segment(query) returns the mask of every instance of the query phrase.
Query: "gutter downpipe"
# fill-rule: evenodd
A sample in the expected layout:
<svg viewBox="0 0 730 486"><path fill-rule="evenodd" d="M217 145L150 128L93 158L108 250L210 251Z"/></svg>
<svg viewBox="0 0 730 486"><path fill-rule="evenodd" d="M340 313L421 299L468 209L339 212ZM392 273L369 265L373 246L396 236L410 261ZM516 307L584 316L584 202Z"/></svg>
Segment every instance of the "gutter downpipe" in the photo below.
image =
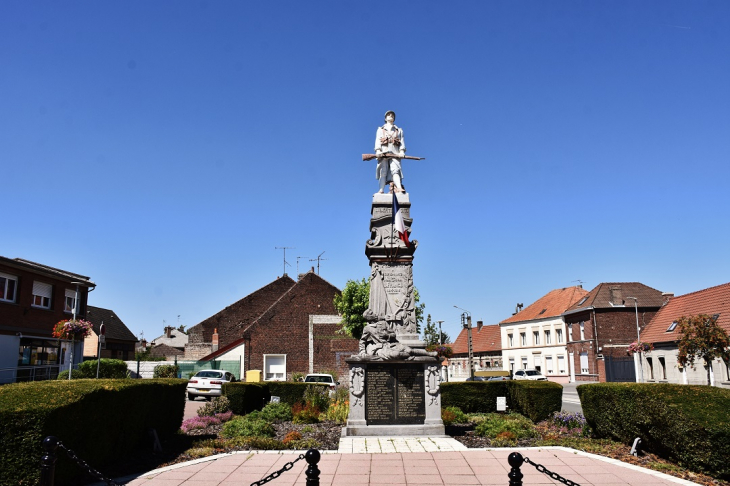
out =
<svg viewBox="0 0 730 486"><path fill-rule="evenodd" d="M595 307L593 307L592 311L594 327L594 335L596 346L594 354L595 354L596 358L594 361L595 363L597 373L596 373L598 376L598 360L597 355L599 354L598 335L598 327L596 318ZM600 382L600 374L599 377L598 381Z"/></svg>

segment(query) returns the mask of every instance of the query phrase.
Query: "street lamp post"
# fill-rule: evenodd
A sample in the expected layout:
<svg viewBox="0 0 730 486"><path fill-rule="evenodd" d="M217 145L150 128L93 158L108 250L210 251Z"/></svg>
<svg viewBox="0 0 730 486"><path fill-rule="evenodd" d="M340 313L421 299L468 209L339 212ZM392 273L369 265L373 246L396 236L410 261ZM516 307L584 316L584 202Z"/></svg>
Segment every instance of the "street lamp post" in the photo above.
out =
<svg viewBox="0 0 730 486"><path fill-rule="evenodd" d="M636 325L637 337L637 347L640 342L640 331L638 313L638 306L636 297L626 297L629 299L633 299L635 304ZM640 383L644 383L642 352L640 348L639 351Z"/></svg>
<svg viewBox="0 0 730 486"><path fill-rule="evenodd" d="M444 321L440 320L441 321L437 321L437 322L439 326L439 344L440 346L443 345L442 339L442 335L441 326Z"/></svg>
<svg viewBox="0 0 730 486"><path fill-rule="evenodd" d="M471 331L471 317L470 312L455 305L453 306L458 309L463 311L461 315L461 320L463 328L467 330L468 346L468 355L469 373L470 379L472 382L474 378L473 359L472 334Z"/></svg>
<svg viewBox="0 0 730 486"><path fill-rule="evenodd" d="M75 289L74 304L72 310L72 318L73 322L76 322L77 309L78 305L78 300L79 288L80 282L71 282L76 285ZM73 362L74 344L74 336L72 333L72 337L70 351L69 373L68 380L70 381L72 377Z"/></svg>

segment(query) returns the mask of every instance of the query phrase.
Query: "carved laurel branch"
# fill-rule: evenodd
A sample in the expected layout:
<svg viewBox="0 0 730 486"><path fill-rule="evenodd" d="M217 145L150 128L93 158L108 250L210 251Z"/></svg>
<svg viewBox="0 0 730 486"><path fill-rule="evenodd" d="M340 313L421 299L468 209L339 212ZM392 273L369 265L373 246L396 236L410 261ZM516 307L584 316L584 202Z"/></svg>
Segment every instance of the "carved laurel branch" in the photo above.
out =
<svg viewBox="0 0 730 486"><path fill-rule="evenodd" d="M353 367L350 371L350 392L356 398L353 402L353 406L362 406L362 397L365 391L364 384L365 377L364 373L364 369L361 367Z"/></svg>

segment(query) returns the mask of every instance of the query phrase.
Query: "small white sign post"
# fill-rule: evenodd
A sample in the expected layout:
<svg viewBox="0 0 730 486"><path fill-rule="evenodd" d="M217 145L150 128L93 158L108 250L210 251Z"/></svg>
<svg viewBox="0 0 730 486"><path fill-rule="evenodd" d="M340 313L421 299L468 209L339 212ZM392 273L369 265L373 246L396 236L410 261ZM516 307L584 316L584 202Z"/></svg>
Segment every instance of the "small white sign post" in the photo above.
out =
<svg viewBox="0 0 730 486"><path fill-rule="evenodd" d="M505 412L507 408L506 401L506 397L497 397L497 411L500 412Z"/></svg>

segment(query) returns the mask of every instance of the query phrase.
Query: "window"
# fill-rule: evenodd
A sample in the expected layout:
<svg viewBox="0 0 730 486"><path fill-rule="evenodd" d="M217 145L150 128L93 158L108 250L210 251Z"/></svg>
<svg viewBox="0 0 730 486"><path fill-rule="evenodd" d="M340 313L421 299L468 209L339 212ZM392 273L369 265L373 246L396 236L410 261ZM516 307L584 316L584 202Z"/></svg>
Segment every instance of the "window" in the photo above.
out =
<svg viewBox="0 0 730 486"><path fill-rule="evenodd" d="M545 343L546 345L550 345L551 343L551 332L550 330L546 330L545 332L544 330L545 338Z"/></svg>
<svg viewBox="0 0 730 486"><path fill-rule="evenodd" d="M534 345L539 345L540 343L539 334L540 336L539 331L533 331L533 335Z"/></svg>
<svg viewBox="0 0 730 486"><path fill-rule="evenodd" d="M76 294L75 290L65 289L65 306L64 311L68 313L73 313L76 305L75 298L76 298ZM78 313L78 308L77 311Z"/></svg>
<svg viewBox="0 0 730 486"><path fill-rule="evenodd" d="M15 298L17 285L17 277L12 276L7 274L0 273L0 301L9 302L15 302Z"/></svg>
<svg viewBox="0 0 730 486"><path fill-rule="evenodd" d="M525 332L521 332L520 335L521 340L521 344L522 346L526 346L527 345L526 340L526 334Z"/></svg>
<svg viewBox="0 0 730 486"><path fill-rule="evenodd" d="M580 360L581 374L588 374L589 372L588 353L586 352L581 352L580 355Z"/></svg>
<svg viewBox="0 0 730 486"><path fill-rule="evenodd" d="M265 381L284 381L286 378L286 355L264 355Z"/></svg>
<svg viewBox="0 0 730 486"><path fill-rule="evenodd" d="M561 329L556 329L556 338L558 343L562 343L563 341L563 330Z"/></svg>
<svg viewBox="0 0 730 486"><path fill-rule="evenodd" d="M534 358L534 369L538 370L536 371L541 371L541 357L538 355L536 355L532 358Z"/></svg>
<svg viewBox="0 0 730 486"><path fill-rule="evenodd" d="M572 324L568 324L567 326L568 332L568 341L572 341L573 340L572 333Z"/></svg>
<svg viewBox="0 0 730 486"><path fill-rule="evenodd" d="M652 358L650 357L646 357L646 360L648 365L649 379L654 379L654 374Z"/></svg>
<svg viewBox="0 0 730 486"><path fill-rule="evenodd" d="M666 367L665 358L663 357L658 357L658 361L660 366L660 379L665 380L666 380L667 376L666 375Z"/></svg>
<svg viewBox="0 0 730 486"><path fill-rule="evenodd" d="M582 320L580 323L580 338L581 340L585 340L585 328L584 323Z"/></svg>
<svg viewBox="0 0 730 486"><path fill-rule="evenodd" d="M509 369L510 371L514 371L515 367L515 362L514 358L509 358Z"/></svg>
<svg viewBox="0 0 730 486"><path fill-rule="evenodd" d="M523 357L522 360L522 369L528 369L528 359L527 357Z"/></svg>
<svg viewBox="0 0 730 486"><path fill-rule="evenodd" d="M558 371L561 375L566 373L565 362L565 357L563 356L558 356Z"/></svg>
<svg viewBox="0 0 730 486"><path fill-rule="evenodd" d="M52 292L52 285L36 281L33 282L32 301L32 306L42 308L49 309L50 307Z"/></svg>
<svg viewBox="0 0 730 486"><path fill-rule="evenodd" d="M670 332L674 330L675 329L677 325L677 321L673 321L667 329L666 332Z"/></svg>
<svg viewBox="0 0 730 486"><path fill-rule="evenodd" d="M28 338L22 337L20 341L18 360L18 366L30 366L53 365L59 364L59 351L60 341L56 341L44 340L36 338Z"/></svg>
<svg viewBox="0 0 730 486"><path fill-rule="evenodd" d="M514 347L513 336L513 334L509 334L507 335L508 341L508 347Z"/></svg>
<svg viewBox="0 0 730 486"><path fill-rule="evenodd" d="M548 374L552 374L554 373L552 357L549 356L545 358L545 362L546 372Z"/></svg>

